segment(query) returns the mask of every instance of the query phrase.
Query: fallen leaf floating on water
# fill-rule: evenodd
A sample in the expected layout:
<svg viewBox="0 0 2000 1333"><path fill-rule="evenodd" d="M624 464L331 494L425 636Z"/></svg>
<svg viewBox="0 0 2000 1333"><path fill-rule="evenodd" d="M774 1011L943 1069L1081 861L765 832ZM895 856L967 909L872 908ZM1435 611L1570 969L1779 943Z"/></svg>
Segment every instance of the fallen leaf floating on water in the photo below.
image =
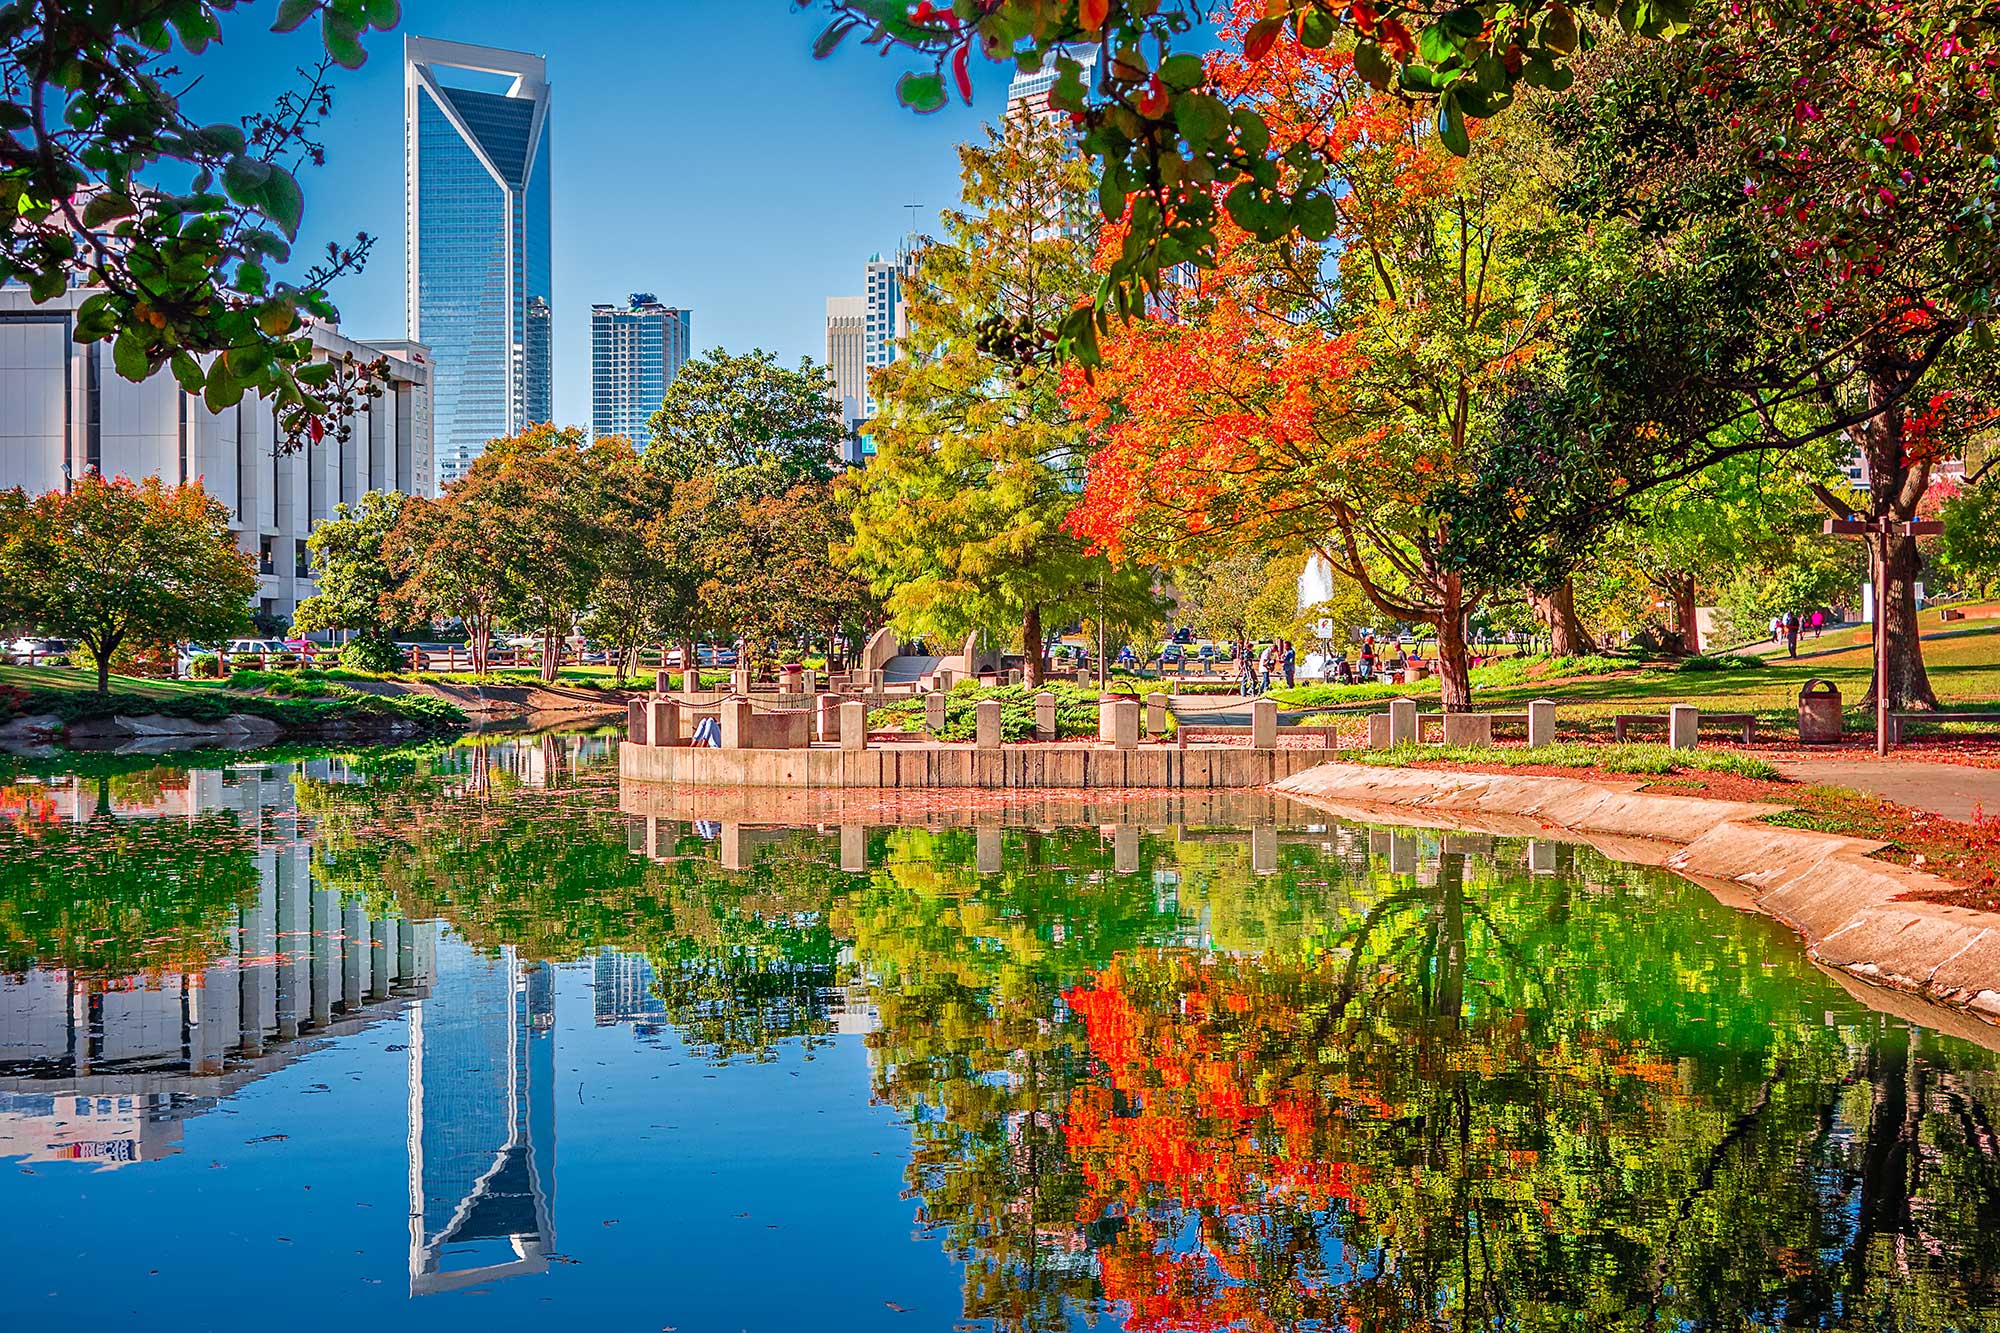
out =
<svg viewBox="0 0 2000 1333"><path fill-rule="evenodd" d="M908 1313L906 1308L892 1301L885 1301L885 1304L888 1308L897 1313Z"/></svg>

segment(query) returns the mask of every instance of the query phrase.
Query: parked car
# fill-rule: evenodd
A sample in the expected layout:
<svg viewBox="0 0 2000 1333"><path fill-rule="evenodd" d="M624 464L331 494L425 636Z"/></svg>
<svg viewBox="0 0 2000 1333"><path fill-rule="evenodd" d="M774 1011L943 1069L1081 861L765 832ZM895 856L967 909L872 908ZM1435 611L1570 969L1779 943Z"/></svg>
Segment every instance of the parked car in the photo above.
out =
<svg viewBox="0 0 2000 1333"><path fill-rule="evenodd" d="M49 665L49 658L62 658L73 651L73 645L65 639L23 636L12 641L7 647L7 653L10 660L19 665Z"/></svg>
<svg viewBox="0 0 2000 1333"><path fill-rule="evenodd" d="M280 639L236 639L228 642L223 649L224 657L233 665L238 657L263 657L267 665L274 664L283 665L298 661L298 656Z"/></svg>
<svg viewBox="0 0 2000 1333"><path fill-rule="evenodd" d="M179 645L176 651L176 676L187 677L192 674L194 661L198 658L214 656L219 658L221 650L217 646L191 643Z"/></svg>

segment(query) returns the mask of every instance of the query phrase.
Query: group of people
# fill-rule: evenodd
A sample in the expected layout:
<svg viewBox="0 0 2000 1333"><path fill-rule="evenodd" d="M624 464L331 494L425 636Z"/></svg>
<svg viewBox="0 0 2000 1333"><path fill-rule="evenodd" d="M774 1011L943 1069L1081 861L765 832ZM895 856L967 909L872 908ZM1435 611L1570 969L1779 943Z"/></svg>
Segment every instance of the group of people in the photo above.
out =
<svg viewBox="0 0 2000 1333"><path fill-rule="evenodd" d="M1239 664L1241 693L1247 697L1267 692L1281 675L1285 688L1292 688L1296 682L1297 647L1288 639L1278 638L1267 644L1259 651L1254 643L1247 640L1238 642L1235 647L1235 657Z"/></svg>
<svg viewBox="0 0 2000 1333"><path fill-rule="evenodd" d="M1807 616L1795 611L1789 611L1773 616L1770 624L1771 636L1774 645L1784 644L1790 657L1796 658L1799 639L1803 630L1809 629L1815 639L1819 636L1825 623L1824 612L1815 609Z"/></svg>
<svg viewBox="0 0 2000 1333"><path fill-rule="evenodd" d="M1385 659L1379 658L1373 633L1366 633L1363 638L1357 661L1350 661L1344 650L1334 652L1325 664L1324 677L1330 683L1351 684L1371 682L1379 674L1391 679L1401 676L1416 653L1406 654L1400 642L1393 643L1393 654Z"/></svg>

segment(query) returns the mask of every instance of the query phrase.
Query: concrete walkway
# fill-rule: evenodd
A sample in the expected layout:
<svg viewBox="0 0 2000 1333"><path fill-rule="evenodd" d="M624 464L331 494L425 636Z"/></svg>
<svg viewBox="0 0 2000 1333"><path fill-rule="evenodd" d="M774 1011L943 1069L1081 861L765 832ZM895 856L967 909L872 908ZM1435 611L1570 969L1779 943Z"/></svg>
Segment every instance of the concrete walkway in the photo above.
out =
<svg viewBox="0 0 2000 1333"><path fill-rule="evenodd" d="M1794 780L1840 786L1872 794L1895 803L1961 821L1970 820L1976 813L1989 817L2000 817L2000 770L1907 759L1811 758L1774 761L1781 772Z"/></svg>

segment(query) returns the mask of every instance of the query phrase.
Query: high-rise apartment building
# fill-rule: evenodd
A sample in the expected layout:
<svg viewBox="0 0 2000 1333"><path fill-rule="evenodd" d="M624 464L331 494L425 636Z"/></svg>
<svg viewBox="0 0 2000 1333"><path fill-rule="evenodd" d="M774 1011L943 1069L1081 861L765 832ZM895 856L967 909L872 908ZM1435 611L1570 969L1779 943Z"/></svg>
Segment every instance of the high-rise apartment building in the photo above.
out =
<svg viewBox="0 0 2000 1333"><path fill-rule="evenodd" d="M865 268L865 320L863 330L864 366L870 373L897 360L899 340L906 338L910 330L904 291L905 285L914 278L917 238L913 234L905 238L893 261L883 259L879 254L872 256ZM864 389L863 397L864 417L872 419L877 413L877 403Z"/></svg>
<svg viewBox="0 0 2000 1333"><path fill-rule="evenodd" d="M593 414L593 437L623 436L642 449L649 438L649 423L670 385L691 354L691 311L664 305L651 293L632 293L624 307L598 303L591 307Z"/></svg>
<svg viewBox="0 0 2000 1333"><path fill-rule="evenodd" d="M826 361L834 381L833 396L839 406L843 423L851 428L863 419L867 396L868 365L866 332L869 304L866 296L828 297L826 320Z"/></svg>
<svg viewBox="0 0 2000 1333"><path fill-rule="evenodd" d="M1033 115L1055 114L1057 110L1049 99L1057 80L1056 53L1050 53L1045 59L1041 69L1031 73L1017 73L1009 86L1008 105L1010 113L1024 110ZM1087 90L1095 84L1098 61L1098 48L1080 45L1064 48L1062 52L1082 65L1082 84Z"/></svg>
<svg viewBox="0 0 2000 1333"><path fill-rule="evenodd" d="M435 367L435 429L440 485L460 477L489 441L552 417L549 91L544 60L536 55L410 36L405 40L406 140L407 325L409 337L431 346Z"/></svg>

